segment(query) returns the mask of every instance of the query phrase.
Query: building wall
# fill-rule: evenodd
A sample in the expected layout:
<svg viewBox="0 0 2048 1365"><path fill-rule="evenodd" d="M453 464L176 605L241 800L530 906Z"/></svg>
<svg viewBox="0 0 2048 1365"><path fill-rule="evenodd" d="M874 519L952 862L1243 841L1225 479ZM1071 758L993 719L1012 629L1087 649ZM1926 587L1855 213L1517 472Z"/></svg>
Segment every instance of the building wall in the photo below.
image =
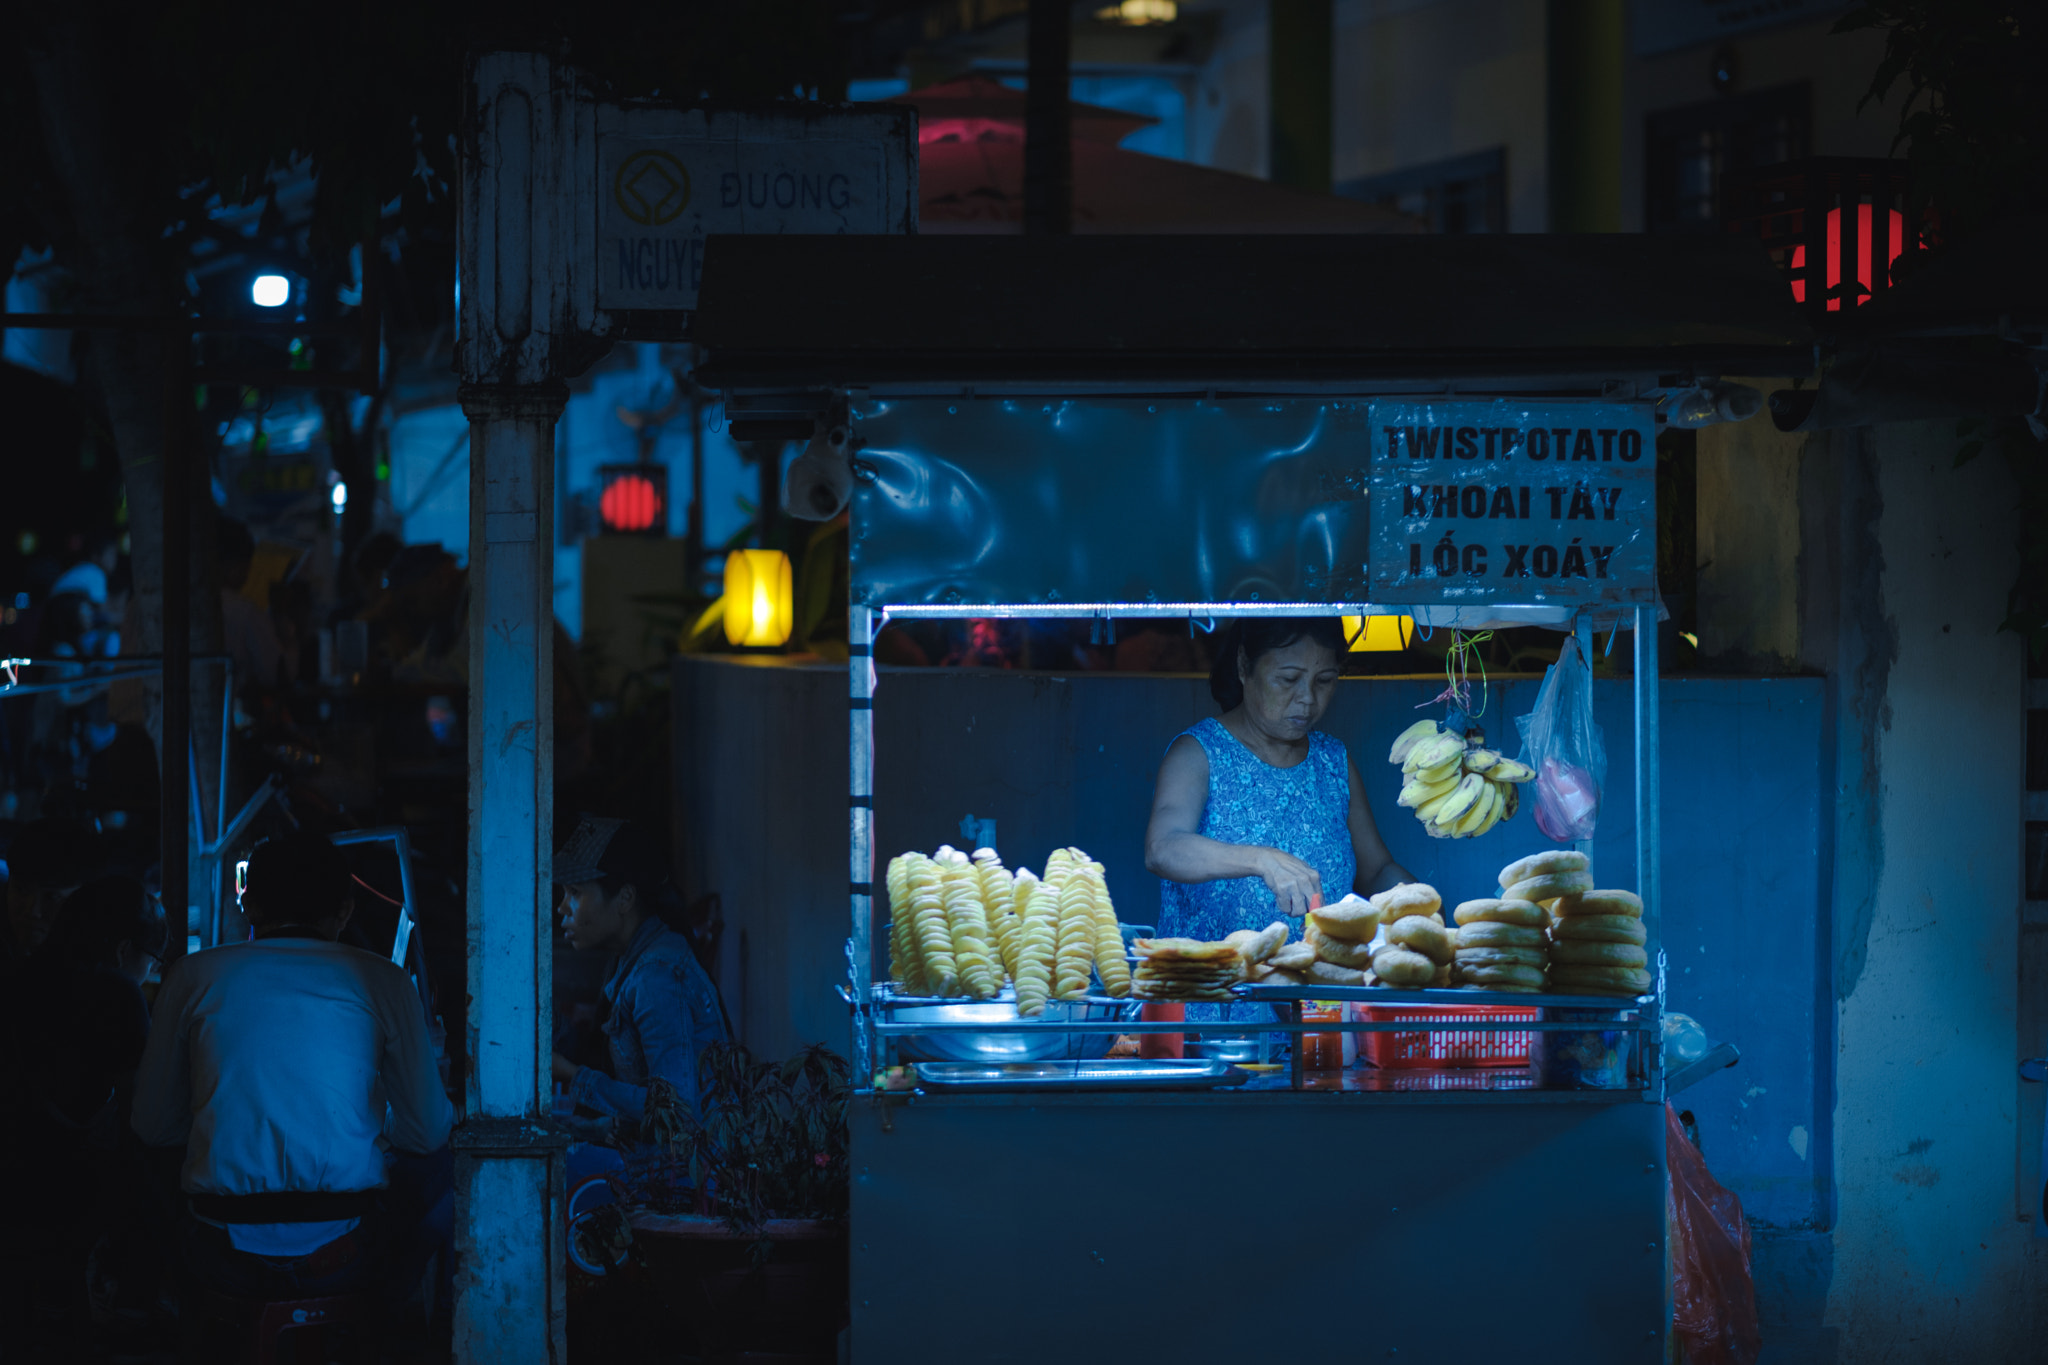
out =
<svg viewBox="0 0 2048 1365"><path fill-rule="evenodd" d="M1645 123L1650 114L1805 81L1811 85L1811 152L1819 156L1888 157L1897 126L1903 85L1893 92L1888 103L1858 106L1883 53L1883 34L1873 29L1834 36L1830 31L1838 15L1740 36L1721 44L1698 44L1665 54L1629 59L1625 71L1626 108L1621 149L1623 231L1641 231L1644 223ZM1727 92L1717 92L1711 80L1711 60L1724 48L1733 53L1736 78Z"/></svg>
<svg viewBox="0 0 2048 1365"><path fill-rule="evenodd" d="M1838 916L1837 1210L1825 1321L1840 1332L1840 1359L1910 1362L2040 1360L2047 1340L2048 1258L2020 1215L2037 1204L2039 1192L2019 1188L2020 1153L2040 1137L2019 1127L2016 1061L2035 1040L2017 1037L2022 687L2019 642L1996 629L2016 563L2009 482L1994 459L1953 469L1954 436L1944 423L1881 427L1870 437L1879 497L1880 611L1896 642L1876 717L1875 843L1863 846L1870 893Z"/></svg>
<svg viewBox="0 0 2048 1365"><path fill-rule="evenodd" d="M1333 182L1384 174L1499 147L1505 150L1509 230L1543 232L1550 217L1546 174L1546 0L1336 0L1333 27ZM1858 106L1882 54L1883 36L1872 30L1834 36L1832 13L1820 19L1758 30L1649 56L1636 56L1632 39L1623 58L1624 113L1613 152L1619 160L1621 230L1640 231L1644 223L1645 123L1651 114L1805 81L1811 85L1811 149L1816 155L1890 156L1902 91L1885 104ZM1197 161L1255 175L1266 175L1267 38L1265 0L1204 5L1219 15L1223 35L1200 74L1190 116L1189 155ZM1733 54L1735 80L1717 93L1710 63L1723 49Z"/></svg>
<svg viewBox="0 0 2048 1365"><path fill-rule="evenodd" d="M1334 181L1341 182L1504 146L1509 230L1542 232L1546 222L1544 5L1542 0L1339 0L1335 25Z"/></svg>
<svg viewBox="0 0 2048 1365"><path fill-rule="evenodd" d="M1800 655L1800 599L1796 590L1802 553L1801 473L1809 437L1779 432L1766 415L1742 422L1718 424L1698 430L1696 447L1698 652L1718 668L1765 672L1791 671ZM1791 386L1787 380L1740 379L1766 393ZM1813 460L1832 458L1825 437L1816 442Z"/></svg>
<svg viewBox="0 0 2048 1365"><path fill-rule="evenodd" d="M1188 10L1214 12L1219 28L1218 37L1195 82L1195 95L1188 112L1187 142L1191 161L1262 178L1269 172L1269 97L1266 0L1228 0L1212 5L1189 5Z"/></svg>

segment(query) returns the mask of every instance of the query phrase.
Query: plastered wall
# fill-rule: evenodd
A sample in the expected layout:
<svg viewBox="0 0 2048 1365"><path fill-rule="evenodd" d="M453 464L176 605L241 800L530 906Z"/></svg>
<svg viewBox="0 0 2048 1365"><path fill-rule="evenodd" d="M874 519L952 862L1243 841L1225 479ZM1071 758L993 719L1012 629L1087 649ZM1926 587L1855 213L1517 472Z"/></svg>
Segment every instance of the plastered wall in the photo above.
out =
<svg viewBox="0 0 2048 1365"><path fill-rule="evenodd" d="M1882 510L1877 521L1883 617L1897 642L1875 717L1878 785L1871 808L1878 841L1858 854L1873 865L1868 900L1840 907L1836 1085L1837 1208L1826 1322L1840 1332L1840 1361L1938 1362L2048 1360L2048 1259L2020 1216L2028 1193L2018 1188L2019 1152L2040 1137L2019 1127L2016 940L2020 912L2021 666L2017 638L1995 631L2016 564L2007 475L1993 459L1953 469L1953 434L1930 422L1879 428L1870 437Z"/></svg>

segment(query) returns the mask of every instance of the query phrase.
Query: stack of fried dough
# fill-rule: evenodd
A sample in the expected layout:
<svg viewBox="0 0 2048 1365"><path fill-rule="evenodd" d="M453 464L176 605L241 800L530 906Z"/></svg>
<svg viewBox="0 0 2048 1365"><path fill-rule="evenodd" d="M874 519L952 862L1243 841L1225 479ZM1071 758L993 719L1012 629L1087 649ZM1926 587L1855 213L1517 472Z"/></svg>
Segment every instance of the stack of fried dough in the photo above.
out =
<svg viewBox="0 0 2048 1365"><path fill-rule="evenodd" d="M1411 988L1450 985L1455 945L1441 915L1441 895L1431 886L1420 883L1405 883L1373 896L1366 904L1377 912L1380 927L1370 943L1371 976L1377 985ZM1326 933L1334 927L1325 923Z"/></svg>
<svg viewBox="0 0 2048 1365"><path fill-rule="evenodd" d="M1631 891L1594 889L1588 855L1572 850L1551 850L1520 859L1504 868L1499 875L1503 898L1539 905L1547 917L1548 989L1558 994L1636 996L1651 988L1642 901Z"/></svg>
<svg viewBox="0 0 2048 1365"><path fill-rule="evenodd" d="M1258 981L1268 979L1276 969L1271 963L1288 945L1288 927L1284 921L1275 921L1263 930L1242 930L1231 932L1223 941L1238 949L1246 981Z"/></svg>
<svg viewBox="0 0 2048 1365"><path fill-rule="evenodd" d="M1231 987L1245 980L1245 963L1238 946L1226 941L1207 942L1183 938L1138 939L1131 948L1138 961L1131 985L1131 996L1150 1001L1197 1002L1226 1002L1232 999Z"/></svg>
<svg viewBox="0 0 2048 1365"><path fill-rule="evenodd" d="M1558 898L1551 906L1551 988L1561 994L1637 997L1652 990L1642 899L1630 891L1597 889Z"/></svg>
<svg viewBox="0 0 2048 1365"><path fill-rule="evenodd" d="M1457 924L1454 972L1454 983L1463 988L1537 994L1544 989L1549 961L1546 912L1535 903L1512 897L1478 899L1461 903L1452 913Z"/></svg>

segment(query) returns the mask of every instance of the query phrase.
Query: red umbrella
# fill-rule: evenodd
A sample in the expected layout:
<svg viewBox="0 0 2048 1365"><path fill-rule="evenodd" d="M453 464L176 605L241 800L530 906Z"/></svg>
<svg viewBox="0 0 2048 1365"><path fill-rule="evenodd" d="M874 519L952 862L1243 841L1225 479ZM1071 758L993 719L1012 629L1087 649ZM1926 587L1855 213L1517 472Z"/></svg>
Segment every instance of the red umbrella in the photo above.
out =
<svg viewBox="0 0 2048 1365"><path fill-rule="evenodd" d="M1253 177L1121 149L1116 142L1156 119L1076 102L1070 106L1073 131L1073 224L1075 233L1411 233L1423 230L1418 220L1389 209L1326 195L1293 190ZM970 77L905 94L897 101L917 106L920 118L920 231L944 233L1020 233L1023 210L1024 93L984 77Z"/></svg>

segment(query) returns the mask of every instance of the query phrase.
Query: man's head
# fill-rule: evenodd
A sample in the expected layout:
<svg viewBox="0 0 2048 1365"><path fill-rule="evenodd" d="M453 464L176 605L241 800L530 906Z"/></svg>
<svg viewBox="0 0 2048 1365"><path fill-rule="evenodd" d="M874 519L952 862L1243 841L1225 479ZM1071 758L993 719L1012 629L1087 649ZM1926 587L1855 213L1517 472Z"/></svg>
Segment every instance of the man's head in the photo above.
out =
<svg viewBox="0 0 2048 1365"><path fill-rule="evenodd" d="M20 827L5 850L8 871L7 898L9 928L19 949L25 953L43 944L57 923L65 897L99 873L103 860L99 835L89 823L47 817Z"/></svg>
<svg viewBox="0 0 2048 1365"><path fill-rule="evenodd" d="M262 841L252 853L241 903L244 915L258 931L292 925L312 929L331 940L339 935L353 910L352 880L346 856L324 836L301 829Z"/></svg>
<svg viewBox="0 0 2048 1365"><path fill-rule="evenodd" d="M647 918L654 915L657 897L670 878L663 851L643 827L631 821L586 815L555 856L554 881L563 887L562 909L565 936L572 948L624 951Z"/></svg>

